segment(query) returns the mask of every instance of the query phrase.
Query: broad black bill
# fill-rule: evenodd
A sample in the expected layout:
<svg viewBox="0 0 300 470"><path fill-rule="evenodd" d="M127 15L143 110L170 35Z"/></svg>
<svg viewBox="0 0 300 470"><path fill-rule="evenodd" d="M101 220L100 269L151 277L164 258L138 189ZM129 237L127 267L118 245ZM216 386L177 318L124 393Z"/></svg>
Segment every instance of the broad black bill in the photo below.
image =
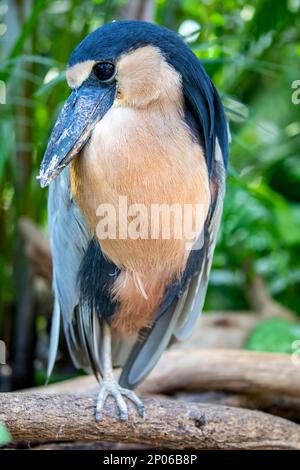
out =
<svg viewBox="0 0 300 470"><path fill-rule="evenodd" d="M65 104L57 120L52 132L40 169L40 173L38 177L41 187L45 187L59 175L59 174L80 151L87 142L95 126L103 117L112 105L114 100L115 91L115 87L102 85L98 84L87 84L72 92Z"/></svg>

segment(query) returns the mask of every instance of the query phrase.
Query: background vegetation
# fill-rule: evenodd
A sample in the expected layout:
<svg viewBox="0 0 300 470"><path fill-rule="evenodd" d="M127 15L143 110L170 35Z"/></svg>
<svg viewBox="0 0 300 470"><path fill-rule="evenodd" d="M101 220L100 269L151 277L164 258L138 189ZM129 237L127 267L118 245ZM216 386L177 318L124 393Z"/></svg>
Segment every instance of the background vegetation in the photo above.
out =
<svg viewBox="0 0 300 470"><path fill-rule="evenodd" d="M271 296L284 305L299 314L300 274L300 174L299 155L300 137L299 106L292 103L292 82L300 78L300 0L158 0L148 3L153 10L154 21L180 33L201 60L221 93L228 115L232 134L231 159L222 227L216 251L205 310L237 310L253 307L253 279L263 279ZM64 78L65 66L71 51L85 35L107 21L131 14L126 0L0 0L0 80L5 83L6 99L4 104L3 82L0 91L0 184L0 338L4 338L8 346L9 363L14 367L2 374L2 389L32 384L35 372L46 357L49 308L47 301L36 302L36 279L26 253L24 239L20 233L19 224L22 217L31 218L46 234L46 191L40 189L36 177L51 128L62 104L69 93ZM275 324L276 338L270 349L282 350L281 334L285 335L286 326ZM268 329L266 334L258 335L258 348L269 349L263 338L270 335ZM249 347L256 348L255 337Z"/></svg>

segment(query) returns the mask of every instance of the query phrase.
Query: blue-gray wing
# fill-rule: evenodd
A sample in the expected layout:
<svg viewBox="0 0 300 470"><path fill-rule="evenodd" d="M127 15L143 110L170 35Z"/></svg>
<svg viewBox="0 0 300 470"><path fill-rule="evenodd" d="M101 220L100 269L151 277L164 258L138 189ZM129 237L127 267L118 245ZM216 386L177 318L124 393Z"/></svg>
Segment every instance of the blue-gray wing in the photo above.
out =
<svg viewBox="0 0 300 470"><path fill-rule="evenodd" d="M216 139L215 154L215 160L214 171L212 177L212 181L216 190L215 199L213 203L213 208L210 216L207 222L206 232L204 236L205 243L202 262L200 271L193 276L186 290L186 295L185 304L176 323L176 327L174 331L174 336L179 340L184 340L190 335L197 320L203 309L214 252L222 216L225 193L226 177L226 172L224 166L223 159L218 139Z"/></svg>
<svg viewBox="0 0 300 470"><path fill-rule="evenodd" d="M80 210L71 196L69 171L67 167L50 185L48 201L48 220L53 266L53 289L55 298L50 342L48 366L48 377L51 373L55 362L59 338L60 326L60 320L62 316L64 330L70 353L74 362L77 367L88 368L89 364L88 358L82 349L81 339L76 324L79 308L79 292L77 278L79 267L91 237L87 224Z"/></svg>

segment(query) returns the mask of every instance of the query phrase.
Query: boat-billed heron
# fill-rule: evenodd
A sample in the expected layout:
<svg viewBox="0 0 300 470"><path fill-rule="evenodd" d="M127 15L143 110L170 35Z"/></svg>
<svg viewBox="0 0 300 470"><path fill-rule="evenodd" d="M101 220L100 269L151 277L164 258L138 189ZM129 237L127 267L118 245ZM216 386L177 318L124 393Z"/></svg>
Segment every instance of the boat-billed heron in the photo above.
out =
<svg viewBox="0 0 300 470"><path fill-rule="evenodd" d="M76 366L93 372L100 381L100 390L96 405L96 419L100 420L107 396L114 396L121 420L128 419L127 398L134 403L140 415L144 412L143 404L132 390L151 370L172 339L183 340L189 335L203 307L210 268L222 211L228 155L228 126L219 96L199 60L176 33L150 23L134 21L120 21L107 24L88 35L71 53L65 77L72 91L55 124L41 166L39 178L42 188L50 183L48 208L53 264L53 285L55 301L50 344L48 374L52 371L57 350L61 317L70 354ZM174 209L189 207L193 238L184 229L186 217L177 218ZM153 208L172 209L164 220L164 210L152 221ZM118 381L114 378L113 367L122 368ZM151 221L144 217L151 212ZM169 223L171 230L164 230Z"/></svg>

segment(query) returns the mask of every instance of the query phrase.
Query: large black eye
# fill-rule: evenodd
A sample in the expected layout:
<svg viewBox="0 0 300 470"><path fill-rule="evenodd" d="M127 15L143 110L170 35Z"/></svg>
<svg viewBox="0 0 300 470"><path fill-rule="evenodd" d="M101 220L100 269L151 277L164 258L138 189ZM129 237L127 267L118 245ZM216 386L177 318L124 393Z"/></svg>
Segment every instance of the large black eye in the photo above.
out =
<svg viewBox="0 0 300 470"><path fill-rule="evenodd" d="M109 62L96 63L93 69L96 76L99 80L104 82L108 81L114 76L115 72L115 65Z"/></svg>

